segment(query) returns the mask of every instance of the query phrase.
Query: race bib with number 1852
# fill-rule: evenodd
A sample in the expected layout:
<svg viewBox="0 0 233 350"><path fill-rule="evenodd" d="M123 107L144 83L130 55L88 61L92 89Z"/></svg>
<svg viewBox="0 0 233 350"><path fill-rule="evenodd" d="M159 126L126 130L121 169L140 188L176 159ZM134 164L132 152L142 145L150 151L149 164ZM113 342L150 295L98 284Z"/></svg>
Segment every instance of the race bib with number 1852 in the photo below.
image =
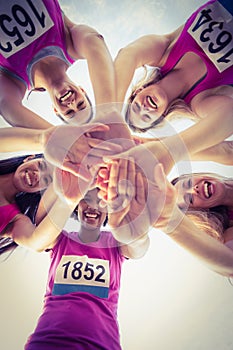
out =
<svg viewBox="0 0 233 350"><path fill-rule="evenodd" d="M54 295L61 295L74 292L87 292L102 298L106 298L108 297L110 278L109 261L107 260L91 258L85 255L83 256L77 256L70 255L68 256L63 256L57 268L52 293Z"/></svg>

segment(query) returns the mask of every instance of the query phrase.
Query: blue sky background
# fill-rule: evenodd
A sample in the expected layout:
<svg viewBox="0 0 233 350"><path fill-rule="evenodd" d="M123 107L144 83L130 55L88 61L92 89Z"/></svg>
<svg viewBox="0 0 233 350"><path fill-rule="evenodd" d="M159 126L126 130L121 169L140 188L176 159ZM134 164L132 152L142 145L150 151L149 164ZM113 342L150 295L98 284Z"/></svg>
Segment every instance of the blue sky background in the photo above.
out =
<svg viewBox="0 0 233 350"><path fill-rule="evenodd" d="M126 262L123 269L119 307L119 320L123 350L233 350L232 326L233 316L233 287L226 278L209 270L159 231L150 230L151 246L144 259ZM118 1L90 0L81 1L75 0L60 0L60 4L69 18L78 23L84 23L94 27L104 36L113 58L119 49L142 35L152 33L163 34L174 30L183 23L186 19L203 1L195 0L133 1L129 0ZM29 334L33 331L43 305L43 295L45 290L49 260L48 254L31 252L19 247L10 258L0 264L1 296L0 330L1 338L1 348L5 350L21 350ZM26 105L38 112L53 123L59 123L54 117L49 99L46 94L32 94ZM85 62L77 62L68 71L73 80L85 87L91 96L92 92ZM192 163L193 170L214 171L227 175L232 174L232 167L221 167L216 163ZM66 226L74 228L74 223L69 222ZM0 126L7 126L2 119ZM183 121L178 127L185 128Z"/></svg>

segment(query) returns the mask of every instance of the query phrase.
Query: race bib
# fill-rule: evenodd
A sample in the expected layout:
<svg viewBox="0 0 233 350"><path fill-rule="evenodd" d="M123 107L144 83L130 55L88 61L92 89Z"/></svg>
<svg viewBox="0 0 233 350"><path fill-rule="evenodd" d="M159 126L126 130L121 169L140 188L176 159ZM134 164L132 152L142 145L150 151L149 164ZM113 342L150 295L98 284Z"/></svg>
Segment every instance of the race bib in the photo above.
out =
<svg viewBox="0 0 233 350"><path fill-rule="evenodd" d="M0 16L0 52L6 59L30 44L51 28L54 24L42 0L17 0L11 1L1 1Z"/></svg>
<svg viewBox="0 0 233 350"><path fill-rule="evenodd" d="M75 256L71 255L69 256L63 256L57 268L56 273L54 284L52 292L53 295L61 295L70 293L75 292L87 292L102 298L108 298L110 278L109 261L107 260L90 258L86 255L82 256Z"/></svg>
<svg viewBox="0 0 233 350"><path fill-rule="evenodd" d="M197 43L202 49L215 66L219 72L222 72L228 68L233 64L233 42L232 38L233 34L233 23L232 10L231 6L230 1L228 2L229 8L224 7L219 1L214 3L207 6L198 13L188 32Z"/></svg>

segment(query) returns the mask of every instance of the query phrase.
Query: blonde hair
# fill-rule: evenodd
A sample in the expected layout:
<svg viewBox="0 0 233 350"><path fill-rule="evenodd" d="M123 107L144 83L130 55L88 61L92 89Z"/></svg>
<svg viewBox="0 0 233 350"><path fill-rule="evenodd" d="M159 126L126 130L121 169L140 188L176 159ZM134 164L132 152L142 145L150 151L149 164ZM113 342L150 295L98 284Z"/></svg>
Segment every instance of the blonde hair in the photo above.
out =
<svg viewBox="0 0 233 350"><path fill-rule="evenodd" d="M206 209L202 208L191 208L186 211L186 215L203 231L209 235L222 242L224 242L224 232L229 226L229 222L227 206L223 205L219 205L214 207ZM219 180L225 183L233 179L214 173L204 172L199 173L183 174L179 177L175 178L170 182L174 185L179 181L183 179L188 178L195 176L202 176L206 178L214 179Z"/></svg>
<svg viewBox="0 0 233 350"><path fill-rule="evenodd" d="M178 119L187 118L196 122L200 119L197 115L193 113L189 106L187 105L183 99L179 98L172 101L167 107L164 113L160 117L159 119L152 123L149 127L145 128L139 128L130 123L130 106L137 94L137 90L141 88L145 88L151 85L156 83L162 79L161 71L159 67L156 67L150 70L145 66L143 66L144 70L144 74L140 80L133 86L130 95L127 100L127 107L125 115L125 119L127 123L133 131L138 132L145 132L150 129L156 126L163 126L163 121L165 117L169 121Z"/></svg>
<svg viewBox="0 0 233 350"><path fill-rule="evenodd" d="M186 212L186 216L190 218L199 229L204 232L208 235L212 237L221 242L224 242L224 222L225 218L222 217L220 213L214 213L209 210L200 209L196 210L191 209Z"/></svg>

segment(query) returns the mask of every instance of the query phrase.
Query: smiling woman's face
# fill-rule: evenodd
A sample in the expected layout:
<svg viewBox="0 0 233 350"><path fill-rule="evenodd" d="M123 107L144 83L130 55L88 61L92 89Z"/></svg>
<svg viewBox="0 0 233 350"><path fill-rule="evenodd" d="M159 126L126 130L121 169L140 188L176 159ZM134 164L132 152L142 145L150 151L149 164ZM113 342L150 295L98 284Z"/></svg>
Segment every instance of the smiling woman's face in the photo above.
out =
<svg viewBox="0 0 233 350"><path fill-rule="evenodd" d="M222 205L226 194L226 188L224 182L218 179L213 178L206 176L207 177L195 175L191 177L185 177L179 180L175 185L178 194L177 198L177 202L178 206L182 209L189 207L190 208L210 208L215 206Z"/></svg>
<svg viewBox="0 0 233 350"><path fill-rule="evenodd" d="M78 216L80 221L82 225L89 228L90 229L95 229L102 226L102 225L106 218L106 212L104 212L104 209L99 206L100 199L97 196L98 190L96 187L95 189L88 191L84 198L79 202L78 209Z"/></svg>
<svg viewBox="0 0 233 350"><path fill-rule="evenodd" d="M138 91L130 107L130 115L129 119L130 123L136 127L141 129L148 128L157 120L162 116L166 109L168 105L168 101L167 96L165 92L158 83L149 86Z"/></svg>
<svg viewBox="0 0 233 350"><path fill-rule="evenodd" d="M88 99L86 94L84 90L80 87L75 85L71 82L66 82L54 88L51 92L54 106L54 110L56 114L61 116L66 122L71 122L80 125L84 124L89 122L92 117L92 110L89 99Z"/></svg>
<svg viewBox="0 0 233 350"><path fill-rule="evenodd" d="M17 169L14 174L13 182L15 187L17 188L19 192L26 192L31 193L43 190L47 188L52 181L53 167L43 158L37 158L33 159L27 158Z"/></svg>

